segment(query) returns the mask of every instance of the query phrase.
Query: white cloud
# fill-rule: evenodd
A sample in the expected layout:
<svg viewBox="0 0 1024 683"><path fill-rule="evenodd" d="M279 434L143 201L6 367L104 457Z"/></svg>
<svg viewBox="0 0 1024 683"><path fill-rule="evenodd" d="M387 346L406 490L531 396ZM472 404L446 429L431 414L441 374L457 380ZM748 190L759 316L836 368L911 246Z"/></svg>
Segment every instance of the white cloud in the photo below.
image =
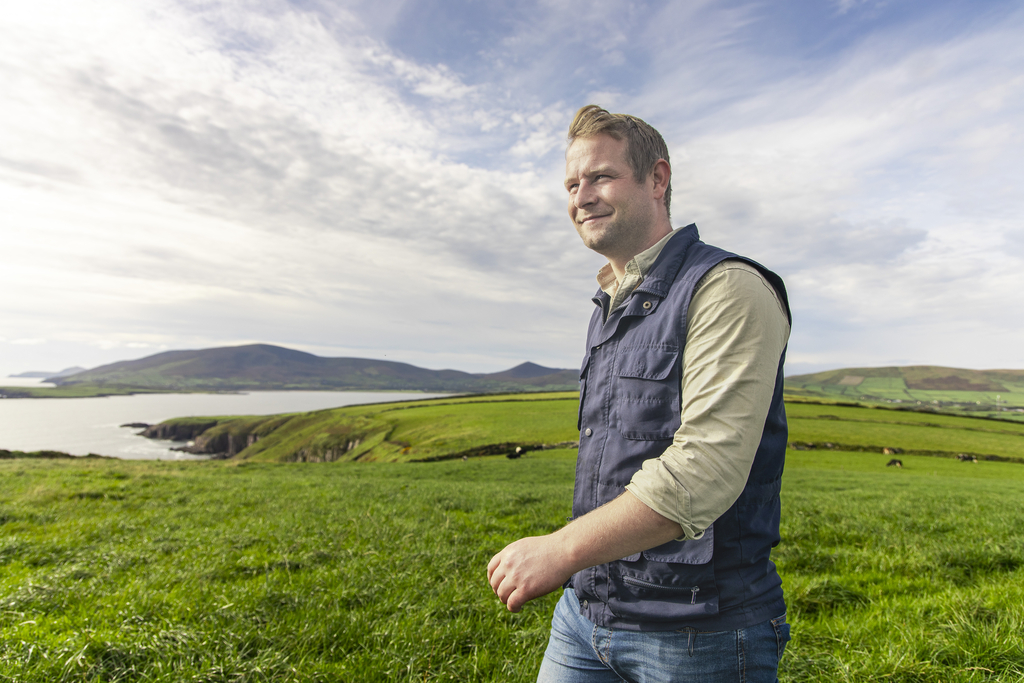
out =
<svg viewBox="0 0 1024 683"><path fill-rule="evenodd" d="M662 130L674 152L674 214L680 223L696 219L707 239L761 260L786 275L798 314L791 359L856 358L863 364L927 350L936 362L970 365L960 330L989 330L1006 358L1016 358L1023 330L1005 315L1005 292L1020 288L1022 145L1018 121L1024 100L1022 17L973 29L945 42L915 43L910 29L882 32L809 67L790 55L766 55L751 40L764 16L757 6L665 2L658 14L642 3L598 2L581 15L573 3L542 1L529 13L511 6L502 11L503 38L457 63L420 61L387 41L406 8L401 2L299 10L284 3L66 2L21 3L0 28L0 74L7 85L0 115L0 222L5 248L0 267L5 339L49 339L40 348L104 347L111 352L265 340L328 353L393 357L434 367L494 370L526 360L572 367L579 353L599 258L582 249L566 218L560 181L565 127L587 95L616 110L640 114ZM885 344L862 333L883 324Z"/></svg>

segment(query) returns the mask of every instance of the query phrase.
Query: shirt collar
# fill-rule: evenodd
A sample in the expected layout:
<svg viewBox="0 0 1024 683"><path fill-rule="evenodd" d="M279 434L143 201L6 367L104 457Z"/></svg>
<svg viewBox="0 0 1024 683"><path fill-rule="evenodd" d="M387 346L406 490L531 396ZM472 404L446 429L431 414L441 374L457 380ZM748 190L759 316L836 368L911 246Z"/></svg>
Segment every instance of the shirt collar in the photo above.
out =
<svg viewBox="0 0 1024 683"><path fill-rule="evenodd" d="M626 265L623 281L636 279L633 288L641 284L667 243L681 228L677 228L665 236L654 245L635 256ZM621 282L616 278L610 263L606 263L599 271L597 275L597 279L600 289L614 299Z"/></svg>

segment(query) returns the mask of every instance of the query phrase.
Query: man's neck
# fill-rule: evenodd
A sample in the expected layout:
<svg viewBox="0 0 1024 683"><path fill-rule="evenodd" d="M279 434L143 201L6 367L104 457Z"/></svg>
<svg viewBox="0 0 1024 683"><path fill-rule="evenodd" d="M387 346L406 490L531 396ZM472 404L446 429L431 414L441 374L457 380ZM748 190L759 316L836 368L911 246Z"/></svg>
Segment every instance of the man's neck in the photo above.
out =
<svg viewBox="0 0 1024 683"><path fill-rule="evenodd" d="M625 274L627 264L639 254L652 247L672 231L671 225L667 221L664 225L659 224L657 228L648 235L646 240L629 250L627 254L612 256L608 256L608 261L617 280L621 281Z"/></svg>

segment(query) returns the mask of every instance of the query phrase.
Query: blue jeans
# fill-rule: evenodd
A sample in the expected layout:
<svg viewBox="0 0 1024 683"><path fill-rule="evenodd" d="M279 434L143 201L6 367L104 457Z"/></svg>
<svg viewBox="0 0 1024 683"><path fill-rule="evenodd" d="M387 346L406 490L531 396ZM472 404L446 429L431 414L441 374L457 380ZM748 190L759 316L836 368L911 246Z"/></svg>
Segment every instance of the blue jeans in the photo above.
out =
<svg viewBox="0 0 1024 683"><path fill-rule="evenodd" d="M681 682L708 683L777 683L778 662L790 637L785 615L736 631L707 632L695 630L641 632L604 629L579 614L579 602L572 589L566 589L554 612L550 639L538 676L538 683L658 683Z"/></svg>

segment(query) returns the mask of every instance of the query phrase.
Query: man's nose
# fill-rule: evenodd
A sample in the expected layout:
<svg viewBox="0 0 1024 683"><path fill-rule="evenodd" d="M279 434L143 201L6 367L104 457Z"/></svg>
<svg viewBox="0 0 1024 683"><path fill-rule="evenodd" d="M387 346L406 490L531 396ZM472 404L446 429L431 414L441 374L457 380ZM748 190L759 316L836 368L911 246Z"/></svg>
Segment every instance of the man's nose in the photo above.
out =
<svg viewBox="0 0 1024 683"><path fill-rule="evenodd" d="M594 203L596 200L596 193L593 187L590 183L584 181L579 184L573 199L574 205L578 208L582 208Z"/></svg>

